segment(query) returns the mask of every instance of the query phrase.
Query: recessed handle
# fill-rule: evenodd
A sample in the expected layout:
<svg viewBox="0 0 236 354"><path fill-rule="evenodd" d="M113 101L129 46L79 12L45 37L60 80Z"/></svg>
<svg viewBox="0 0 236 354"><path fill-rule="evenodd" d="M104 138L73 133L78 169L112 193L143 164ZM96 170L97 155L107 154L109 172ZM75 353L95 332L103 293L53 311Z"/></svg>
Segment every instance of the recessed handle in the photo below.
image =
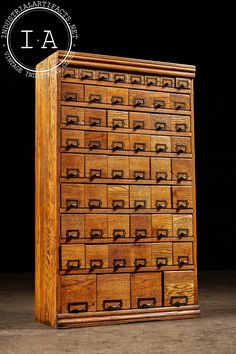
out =
<svg viewBox="0 0 236 354"><path fill-rule="evenodd" d="M153 103L154 108L165 108L165 101L163 100L154 100Z"/></svg>
<svg viewBox="0 0 236 354"><path fill-rule="evenodd" d="M103 310L106 311L110 311L121 310L122 308L122 300L104 300L103 303Z"/></svg>
<svg viewBox="0 0 236 354"><path fill-rule="evenodd" d="M68 240L71 239L78 239L80 237L80 233L79 230L67 230L66 233L66 237Z"/></svg>
<svg viewBox="0 0 236 354"><path fill-rule="evenodd" d="M123 128L124 126L124 120L122 119L113 119L112 121L112 125L113 129L119 128Z"/></svg>
<svg viewBox="0 0 236 354"><path fill-rule="evenodd" d="M80 269L81 265L80 260L76 259L77 260L67 260L67 269Z"/></svg>
<svg viewBox="0 0 236 354"><path fill-rule="evenodd" d="M92 79L93 79L93 72L91 71L81 71L80 76L81 80Z"/></svg>
<svg viewBox="0 0 236 354"><path fill-rule="evenodd" d="M110 74L105 72L99 72L98 75L98 80L101 81L108 81L110 78Z"/></svg>
<svg viewBox="0 0 236 354"><path fill-rule="evenodd" d="M122 170L112 170L112 171L111 175L113 179L117 179L125 177L124 176L124 171Z"/></svg>
<svg viewBox="0 0 236 354"><path fill-rule="evenodd" d="M97 140L91 140L88 142L88 146L90 150L96 149L100 149L101 147L101 141Z"/></svg>
<svg viewBox="0 0 236 354"><path fill-rule="evenodd" d="M134 130L139 129L144 129L145 125L144 121L134 120L133 127Z"/></svg>
<svg viewBox="0 0 236 354"><path fill-rule="evenodd" d="M142 267L145 267L147 263L146 259L144 258L135 258L134 264L136 269L138 269Z"/></svg>
<svg viewBox="0 0 236 354"><path fill-rule="evenodd" d="M177 207L177 211L179 211L179 210L188 208L188 200L177 200L176 207Z"/></svg>
<svg viewBox="0 0 236 354"><path fill-rule="evenodd" d="M182 145L178 144L176 146L176 152L177 154L186 153L187 152L187 148L186 145L180 144Z"/></svg>
<svg viewBox="0 0 236 354"><path fill-rule="evenodd" d="M113 79L114 77L114 82L118 83L121 82L125 82L125 75L118 74L114 74Z"/></svg>
<svg viewBox="0 0 236 354"><path fill-rule="evenodd" d="M176 127L175 125L176 129L176 131L179 132L186 132L187 130L187 124L183 123L176 123Z"/></svg>
<svg viewBox="0 0 236 354"><path fill-rule="evenodd" d="M156 130L161 131L166 130L166 123L162 122L155 122L155 128Z"/></svg>
<svg viewBox="0 0 236 354"><path fill-rule="evenodd" d="M146 78L146 85L149 86L157 86L158 85L157 78Z"/></svg>
<svg viewBox="0 0 236 354"><path fill-rule="evenodd" d="M87 312L88 310L88 303L86 302L76 302L74 303L68 303L67 308L68 313L76 313Z"/></svg>
<svg viewBox="0 0 236 354"><path fill-rule="evenodd" d="M97 103L95 102L100 103L102 102L102 96L98 94L90 94L89 97L89 102L92 103Z"/></svg>
<svg viewBox="0 0 236 354"><path fill-rule="evenodd" d="M124 200L113 200L112 202L112 206L114 210L122 208L124 208Z"/></svg>
<svg viewBox="0 0 236 354"><path fill-rule="evenodd" d="M113 141L112 144L112 151L120 150L124 150L124 142L118 141Z"/></svg>
<svg viewBox="0 0 236 354"><path fill-rule="evenodd" d="M168 151L167 150L167 145L165 144L161 144L157 143L155 146L155 149L157 153L164 152Z"/></svg>
<svg viewBox="0 0 236 354"><path fill-rule="evenodd" d="M101 259L97 259L99 260L90 260L90 271L92 271L96 269L100 269L103 268L103 260Z"/></svg>
<svg viewBox="0 0 236 354"><path fill-rule="evenodd" d="M120 268L125 268L126 266L126 260L124 259L114 259L113 262L113 267L115 271L119 269Z"/></svg>
<svg viewBox="0 0 236 354"><path fill-rule="evenodd" d="M101 200L95 199L89 199L88 205L90 209L97 208L101 208L102 203Z"/></svg>
<svg viewBox="0 0 236 354"><path fill-rule="evenodd" d="M167 202L167 201L160 200L156 200L156 204L155 202L157 210L161 210L162 209L167 208L168 203Z"/></svg>
<svg viewBox="0 0 236 354"><path fill-rule="evenodd" d="M163 266L169 265L168 264L168 259L165 257L157 257L156 260L156 265L159 269L160 268Z"/></svg>
<svg viewBox="0 0 236 354"><path fill-rule="evenodd" d="M148 308L152 308L155 307L156 303L156 298L138 298L137 302L138 308L144 309Z"/></svg>
<svg viewBox="0 0 236 354"><path fill-rule="evenodd" d="M158 183L164 180L167 180L167 173L165 172L156 172L156 179L157 183Z"/></svg>
<svg viewBox="0 0 236 354"><path fill-rule="evenodd" d="M89 117L89 125L92 126L101 126L101 118L91 117Z"/></svg>
<svg viewBox="0 0 236 354"><path fill-rule="evenodd" d="M186 108L186 103L184 102L174 102L174 108L177 110L185 110Z"/></svg>
<svg viewBox="0 0 236 354"><path fill-rule="evenodd" d="M168 236L168 229L157 229L156 231L156 235L158 239L167 238Z"/></svg>
<svg viewBox="0 0 236 354"><path fill-rule="evenodd" d="M67 168L66 171L66 177L69 178L79 178L80 176L80 171L79 169L75 169Z"/></svg>
<svg viewBox="0 0 236 354"><path fill-rule="evenodd" d="M171 296L170 299L170 305L173 306L179 307L180 306L186 306L188 303L188 297L186 296Z"/></svg>
<svg viewBox="0 0 236 354"><path fill-rule="evenodd" d="M189 229L181 229L181 228L177 230L177 234L178 238L187 237L188 237L189 233Z"/></svg>
<svg viewBox="0 0 236 354"><path fill-rule="evenodd" d="M111 102L113 105L118 104L119 104L123 105L124 101L123 97L121 96L112 96L111 101Z"/></svg>
<svg viewBox="0 0 236 354"><path fill-rule="evenodd" d="M135 210L142 209L146 208L146 200L135 200L134 203L134 208Z"/></svg>
<svg viewBox="0 0 236 354"><path fill-rule="evenodd" d="M77 139L66 139L66 148L64 149L69 150L73 148L79 148L79 140Z"/></svg>
<svg viewBox="0 0 236 354"><path fill-rule="evenodd" d="M133 146L134 146L134 150L136 153L141 151L145 151L146 149L146 144L144 143L135 142Z"/></svg>
<svg viewBox="0 0 236 354"><path fill-rule="evenodd" d="M178 256L177 263L178 261L178 264L180 267L184 265L188 265L189 263L189 257L187 256Z"/></svg>
<svg viewBox="0 0 236 354"><path fill-rule="evenodd" d="M188 179L188 174L187 173L179 172L177 174L177 182L180 183L182 181L187 181Z"/></svg>
<svg viewBox="0 0 236 354"><path fill-rule="evenodd" d="M137 180L145 179L145 171L134 171L134 179Z"/></svg>
<svg viewBox="0 0 236 354"><path fill-rule="evenodd" d="M73 208L79 208L79 200L66 199L66 209L67 211Z"/></svg>
<svg viewBox="0 0 236 354"><path fill-rule="evenodd" d="M63 76L65 78L70 78L68 77L74 78L76 76L75 69L65 69Z"/></svg>
<svg viewBox="0 0 236 354"><path fill-rule="evenodd" d="M65 92L64 97L65 101L77 101L78 97L77 98L77 93L71 92Z"/></svg>
<svg viewBox="0 0 236 354"><path fill-rule="evenodd" d="M113 236L114 240L121 238L124 238L126 234L125 230L123 229L114 229L113 232Z"/></svg>
<svg viewBox="0 0 236 354"><path fill-rule="evenodd" d="M93 239L102 238L103 236L103 230L101 229L91 229L90 231L90 235L91 239Z"/></svg>
<svg viewBox="0 0 236 354"><path fill-rule="evenodd" d="M133 106L135 107L139 107L137 106L141 107L144 107L145 105L145 99L143 98L134 98L133 101Z"/></svg>
<svg viewBox="0 0 236 354"><path fill-rule="evenodd" d="M130 81L132 84L141 84L142 82L142 81L141 77L137 76L131 76Z"/></svg>
<svg viewBox="0 0 236 354"><path fill-rule="evenodd" d="M90 180L92 180L96 178L101 178L102 174L102 171L99 169L90 169L90 174L89 172L90 178Z"/></svg>
<svg viewBox="0 0 236 354"><path fill-rule="evenodd" d="M148 234L146 229L136 229L135 232L135 239L137 239L146 238Z"/></svg>
<svg viewBox="0 0 236 354"><path fill-rule="evenodd" d="M69 115L67 115L66 118L66 125L78 125L80 124L80 120L79 116Z"/></svg>

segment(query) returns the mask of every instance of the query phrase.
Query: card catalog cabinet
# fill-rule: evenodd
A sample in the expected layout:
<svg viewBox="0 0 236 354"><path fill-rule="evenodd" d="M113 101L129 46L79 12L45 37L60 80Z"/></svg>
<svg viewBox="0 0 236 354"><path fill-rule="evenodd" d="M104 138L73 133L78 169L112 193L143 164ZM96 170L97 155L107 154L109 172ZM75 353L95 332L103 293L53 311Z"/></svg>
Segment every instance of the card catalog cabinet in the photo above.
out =
<svg viewBox="0 0 236 354"><path fill-rule="evenodd" d="M36 319L54 327L76 327L158 320L191 318L199 315L197 288L196 237L196 213L194 149L193 82L195 71L194 66L80 53L73 53L71 60L44 76L36 78L36 216L36 299L35 303ZM65 52L59 51L38 64L37 69L44 70L56 65L63 59Z"/></svg>

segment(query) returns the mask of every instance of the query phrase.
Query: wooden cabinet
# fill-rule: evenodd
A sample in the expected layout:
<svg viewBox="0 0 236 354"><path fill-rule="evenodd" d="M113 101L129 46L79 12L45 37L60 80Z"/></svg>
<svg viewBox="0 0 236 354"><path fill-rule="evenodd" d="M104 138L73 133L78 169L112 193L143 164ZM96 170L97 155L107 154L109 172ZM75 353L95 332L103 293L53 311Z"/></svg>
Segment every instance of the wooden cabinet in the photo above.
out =
<svg viewBox="0 0 236 354"><path fill-rule="evenodd" d="M35 308L37 320L55 327L75 327L181 318L191 318L199 315L197 291L196 244L196 208L194 154L193 83L195 72L194 66L78 53L74 53L74 58L66 67L52 72L48 76L36 78L36 193L35 214L36 248ZM37 65L40 70L55 65L64 55L64 51L59 51Z"/></svg>

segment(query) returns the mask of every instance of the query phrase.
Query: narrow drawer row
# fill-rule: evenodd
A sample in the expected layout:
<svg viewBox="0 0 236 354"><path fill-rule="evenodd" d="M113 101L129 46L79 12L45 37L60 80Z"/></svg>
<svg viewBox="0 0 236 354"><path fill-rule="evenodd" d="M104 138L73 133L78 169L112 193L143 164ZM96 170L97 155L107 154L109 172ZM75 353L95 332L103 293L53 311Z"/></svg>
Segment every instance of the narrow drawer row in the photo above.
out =
<svg viewBox="0 0 236 354"><path fill-rule="evenodd" d="M65 244L61 245L61 270L81 270L88 269L96 272L96 269L103 269L112 268L115 273L117 270L121 271L126 268L132 268L137 271L144 267L155 267L160 268L164 266L169 266L176 265L180 267L193 264L193 253L192 242L162 242L160 243L139 243L91 245L77 244Z"/></svg>
<svg viewBox="0 0 236 354"><path fill-rule="evenodd" d="M152 208L157 210L174 208L177 212L183 209L193 208L192 191L192 186L159 186L127 185L77 184L63 183L61 186L61 207L68 211L72 209L75 210L81 208L97 209L100 208L108 208L114 210L120 210L130 208L136 211L140 209Z"/></svg>
<svg viewBox="0 0 236 354"><path fill-rule="evenodd" d="M175 110L173 111L180 110L189 111L191 108L191 100L190 95L186 94L173 93L157 91L135 90L130 89L104 86L86 85L75 83L62 83L61 92L61 101L78 102L86 102L92 105L95 104L106 104L116 106L120 105L142 108L150 108L154 110L162 109Z"/></svg>
<svg viewBox="0 0 236 354"><path fill-rule="evenodd" d="M82 148L88 149L92 151L101 149L110 150L113 152L127 151L131 151L136 154L144 152L167 153L174 153L177 155L181 155L185 153L191 153L191 137L170 136L139 134L117 133L110 132L74 130L70 129L61 129L61 146L67 151L78 151Z"/></svg>
<svg viewBox="0 0 236 354"><path fill-rule="evenodd" d="M126 83L132 85L139 85L149 87L176 88L179 90L184 89L190 89L191 80L187 78L175 77L141 75L132 73L116 72L104 71L98 70L94 70L87 68L83 68L79 69L70 67L72 68L65 68L62 72L62 77L67 78L73 78L81 80L79 81L88 80L95 80L99 82L112 82L115 84L119 84Z"/></svg>
<svg viewBox="0 0 236 354"><path fill-rule="evenodd" d="M194 304L194 276L193 271L170 271L160 272L149 272L126 274L107 274L71 275L61 276L61 313L69 313L78 314L89 311L109 311L141 308L141 309L164 306L184 306Z"/></svg>
<svg viewBox="0 0 236 354"><path fill-rule="evenodd" d="M129 214L61 214L61 238L67 242L71 241L72 242L78 239L84 239L84 241L93 240L109 239L109 242L114 241L122 242L122 239L133 238L137 241L152 237L158 240L167 239L173 237L180 239L193 236L193 223L191 214L147 214L143 215Z"/></svg>
<svg viewBox="0 0 236 354"><path fill-rule="evenodd" d="M87 178L92 181L102 178L108 178L116 181L117 179L146 180L156 180L157 183L164 181L176 181L179 183L192 180L193 167L191 159L173 158L140 157L126 156L118 156L70 153L61 153L61 177L72 178Z"/></svg>
<svg viewBox="0 0 236 354"><path fill-rule="evenodd" d="M110 127L115 130L120 128L131 129L136 132L140 130L171 131L179 133L184 132L190 132L191 129L190 116L163 114L143 112L133 112L110 110L91 108L87 108L68 106L62 106L61 111L61 123L71 126L81 126L106 127Z"/></svg>

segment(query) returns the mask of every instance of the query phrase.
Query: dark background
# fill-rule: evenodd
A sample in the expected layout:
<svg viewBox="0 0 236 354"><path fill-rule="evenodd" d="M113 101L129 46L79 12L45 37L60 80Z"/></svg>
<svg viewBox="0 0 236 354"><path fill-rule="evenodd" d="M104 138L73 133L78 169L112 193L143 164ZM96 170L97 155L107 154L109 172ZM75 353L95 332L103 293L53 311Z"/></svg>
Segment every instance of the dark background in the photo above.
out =
<svg viewBox="0 0 236 354"><path fill-rule="evenodd" d="M235 188L235 156L234 152L235 138L234 128L235 80L233 76L235 59L233 53L235 45L235 12L231 4L226 2L209 7L197 5L190 1L163 2L153 1L138 2L104 1L88 2L82 6L80 1L57 1L56 4L66 9L73 18L79 32L79 38L76 50L87 52L190 64L194 64L197 68L195 84L195 118L196 140L198 236L198 261L200 269L236 269L235 244L234 196ZM1 224L0 271L34 271L34 104L35 96L33 79L27 78L13 70L3 57L3 50L0 54L1 66L1 141L2 145L0 162L1 170ZM1 27L10 12L25 1L13 1L1 5Z"/></svg>

